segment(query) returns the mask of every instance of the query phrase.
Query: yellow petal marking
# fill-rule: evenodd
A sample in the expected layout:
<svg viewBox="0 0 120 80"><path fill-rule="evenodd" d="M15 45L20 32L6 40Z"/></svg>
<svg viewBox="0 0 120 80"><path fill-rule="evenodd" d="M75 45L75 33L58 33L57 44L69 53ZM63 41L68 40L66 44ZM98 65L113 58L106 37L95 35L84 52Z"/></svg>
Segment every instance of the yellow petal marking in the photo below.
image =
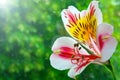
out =
<svg viewBox="0 0 120 80"><path fill-rule="evenodd" d="M90 40L90 35L94 40L96 38L96 34L97 20L95 16L94 15L90 16L89 12L87 15L76 21L77 24L71 22L69 25L71 27L67 27L67 29L71 36L82 42L89 42Z"/></svg>

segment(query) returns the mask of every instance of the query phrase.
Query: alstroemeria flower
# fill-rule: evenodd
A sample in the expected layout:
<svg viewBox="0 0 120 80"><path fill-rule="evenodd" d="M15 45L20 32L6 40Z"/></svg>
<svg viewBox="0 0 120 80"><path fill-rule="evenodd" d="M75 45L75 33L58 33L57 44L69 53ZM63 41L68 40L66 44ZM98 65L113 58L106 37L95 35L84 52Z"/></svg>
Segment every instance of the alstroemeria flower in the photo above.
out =
<svg viewBox="0 0 120 80"><path fill-rule="evenodd" d="M70 69L68 73L68 77L69 76L72 78L81 73L86 67L88 65L91 63L98 63L105 62L108 60L109 60L116 48L117 42L112 36L113 29L112 25L105 23L103 23L102 19L102 15L101 11L98 6L98 1L92 1L89 5L89 6L87 10L79 11L74 7L73 6L69 6L68 9L64 9L61 14L62 15L62 19L64 23L65 28L67 31L74 39L73 39L69 37L62 37L57 39L54 43L52 49L53 53L50 57L50 61L52 66L57 69L60 70Z"/></svg>

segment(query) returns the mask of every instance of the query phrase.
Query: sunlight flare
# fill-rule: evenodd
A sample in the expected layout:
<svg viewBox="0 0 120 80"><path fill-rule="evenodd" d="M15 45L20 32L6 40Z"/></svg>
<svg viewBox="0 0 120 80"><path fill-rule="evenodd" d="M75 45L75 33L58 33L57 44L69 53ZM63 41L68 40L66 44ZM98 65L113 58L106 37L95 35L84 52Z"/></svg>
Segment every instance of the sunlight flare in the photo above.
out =
<svg viewBox="0 0 120 80"><path fill-rule="evenodd" d="M9 1L10 0L0 0L0 7L3 8L4 8L8 5Z"/></svg>

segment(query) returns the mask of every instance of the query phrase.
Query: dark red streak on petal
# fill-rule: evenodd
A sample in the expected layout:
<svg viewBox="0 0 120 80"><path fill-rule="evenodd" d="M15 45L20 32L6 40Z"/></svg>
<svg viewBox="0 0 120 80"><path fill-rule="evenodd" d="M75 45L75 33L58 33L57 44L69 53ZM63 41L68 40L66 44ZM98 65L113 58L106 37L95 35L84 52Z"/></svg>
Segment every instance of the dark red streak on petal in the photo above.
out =
<svg viewBox="0 0 120 80"><path fill-rule="evenodd" d="M65 17L66 18L68 18L68 21L73 23L76 24L77 18L76 14L71 13L70 10L66 10L66 14L64 11Z"/></svg>
<svg viewBox="0 0 120 80"><path fill-rule="evenodd" d="M76 13L75 15L76 21L78 20L77 17Z"/></svg>
<svg viewBox="0 0 120 80"><path fill-rule="evenodd" d="M90 7L90 16L93 16L95 12L95 8L94 5L91 4Z"/></svg>
<svg viewBox="0 0 120 80"><path fill-rule="evenodd" d="M103 47L104 43L102 39L102 35L101 34L98 38L100 50L101 51Z"/></svg>
<svg viewBox="0 0 120 80"><path fill-rule="evenodd" d="M72 26L69 25L65 25L70 28Z"/></svg>
<svg viewBox="0 0 120 80"><path fill-rule="evenodd" d="M71 21L74 23L76 23L76 19L74 15L68 10L67 12L70 20Z"/></svg>
<svg viewBox="0 0 120 80"><path fill-rule="evenodd" d="M79 20L81 17L80 16L80 12L78 15L79 17L78 16Z"/></svg>
<svg viewBox="0 0 120 80"><path fill-rule="evenodd" d="M60 50L59 56L63 58L67 58L66 59L70 58L75 54L74 49L67 47L61 47Z"/></svg>

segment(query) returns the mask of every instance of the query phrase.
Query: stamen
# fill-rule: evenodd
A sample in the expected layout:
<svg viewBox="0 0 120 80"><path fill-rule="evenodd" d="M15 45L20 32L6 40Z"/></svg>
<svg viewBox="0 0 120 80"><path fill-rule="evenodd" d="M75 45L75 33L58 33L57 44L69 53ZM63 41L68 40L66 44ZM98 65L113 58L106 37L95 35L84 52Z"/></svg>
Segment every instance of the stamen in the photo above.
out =
<svg viewBox="0 0 120 80"><path fill-rule="evenodd" d="M76 64L78 63L77 59L73 58L71 59L71 63Z"/></svg>
<svg viewBox="0 0 120 80"><path fill-rule="evenodd" d="M79 47L79 51L81 48L82 47Z"/></svg>
<svg viewBox="0 0 120 80"><path fill-rule="evenodd" d="M78 46L77 42L75 45L74 43L74 47L78 47Z"/></svg>
<svg viewBox="0 0 120 80"><path fill-rule="evenodd" d="M55 50L54 53L57 54L61 51L59 50Z"/></svg>
<svg viewBox="0 0 120 80"><path fill-rule="evenodd" d="M108 36L103 36L102 39L104 40L108 40L106 39L110 38L110 35L106 35Z"/></svg>
<svg viewBox="0 0 120 80"><path fill-rule="evenodd" d="M78 66L76 70L77 72L80 68L81 70L81 67L85 66L85 65L94 60L101 57L98 56L93 54L93 53L89 55L85 55L80 53L79 51L81 48L88 49L86 47L79 43L75 43L77 44L74 44L74 51L75 55L74 53L71 58L71 62L72 64L76 64ZM81 47L78 46L81 45Z"/></svg>
<svg viewBox="0 0 120 80"><path fill-rule="evenodd" d="M84 44L79 43L89 54L93 54L94 53L83 45Z"/></svg>

